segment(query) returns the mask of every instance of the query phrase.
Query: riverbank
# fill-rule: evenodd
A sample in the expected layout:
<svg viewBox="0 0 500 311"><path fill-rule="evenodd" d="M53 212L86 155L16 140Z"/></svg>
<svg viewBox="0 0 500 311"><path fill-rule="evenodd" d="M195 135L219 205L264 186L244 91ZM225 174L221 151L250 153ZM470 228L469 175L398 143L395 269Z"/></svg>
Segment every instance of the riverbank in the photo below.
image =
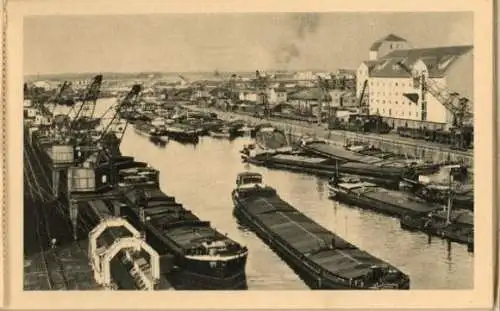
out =
<svg viewBox="0 0 500 311"><path fill-rule="evenodd" d="M270 118L272 119L265 119L239 113L229 112L189 105L184 107L194 111L215 112L222 120L241 119L253 125L268 123L283 131L293 139L297 140L304 137L309 137L326 140L329 143L339 146L343 146L348 142L361 142L370 144L384 151L419 159L435 163L440 163L452 161L462 163L468 167L473 168L473 151L466 151L454 150L447 147L432 143L404 138L391 134L382 135L358 133L352 132L326 129L324 125L308 124L304 122Z"/></svg>

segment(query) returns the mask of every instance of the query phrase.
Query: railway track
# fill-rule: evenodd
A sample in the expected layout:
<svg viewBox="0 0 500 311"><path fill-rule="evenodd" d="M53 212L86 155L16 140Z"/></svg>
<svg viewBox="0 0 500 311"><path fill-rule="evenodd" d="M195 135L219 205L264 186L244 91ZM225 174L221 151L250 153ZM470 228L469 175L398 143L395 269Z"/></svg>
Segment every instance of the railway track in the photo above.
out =
<svg viewBox="0 0 500 311"><path fill-rule="evenodd" d="M40 254L42 261L42 271L46 274L48 290L60 290L69 288L69 284L64 267L61 261L56 249L49 249L51 241L53 237L50 228L50 224L45 210L47 203L52 202L50 194L38 183L31 161L25 150L25 165L24 176L28 192L33 202L33 214L35 222L35 232L36 240L40 250Z"/></svg>

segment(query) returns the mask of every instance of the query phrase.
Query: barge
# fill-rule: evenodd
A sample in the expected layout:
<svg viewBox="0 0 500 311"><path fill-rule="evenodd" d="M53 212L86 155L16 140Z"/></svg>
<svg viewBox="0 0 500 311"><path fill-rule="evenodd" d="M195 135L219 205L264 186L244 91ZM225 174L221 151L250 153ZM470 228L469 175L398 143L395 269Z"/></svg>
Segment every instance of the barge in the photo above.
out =
<svg viewBox="0 0 500 311"><path fill-rule="evenodd" d="M298 273L312 289L410 289L410 278L398 269L360 249L316 223L279 197L274 188L264 185L260 174L245 172L238 175L235 189L231 192L234 205L234 215L244 224L250 227L257 235Z"/></svg>
<svg viewBox="0 0 500 311"><path fill-rule="evenodd" d="M426 215L440 207L434 206L424 200L405 192L397 191L384 188L378 186L373 183L362 181L356 178L339 178L335 175L328 183L329 194L331 198L341 202L354 205L363 208L371 209L375 211L393 216L401 217L404 215L410 215L421 216Z"/></svg>
<svg viewBox="0 0 500 311"><path fill-rule="evenodd" d="M364 155L357 152L334 146L322 140L303 140L300 145L300 148L305 152L314 155L336 160L347 162L357 162L369 164L374 164L383 160L374 156L368 155Z"/></svg>
<svg viewBox="0 0 500 311"><path fill-rule="evenodd" d="M258 154L247 148L242 151L242 160L248 163L259 166L263 166L268 168L289 170L292 171L330 177L337 174L345 174L363 176L364 179L372 181L380 185L393 189L398 189L401 178L406 169L399 167L392 167L378 166L362 163L350 162L339 164L334 160L318 157L308 156L299 152L289 151L265 152Z"/></svg>
<svg viewBox="0 0 500 311"><path fill-rule="evenodd" d="M172 125L167 125L166 130L166 134L171 138L179 142L188 143L195 143L195 144L199 142L199 132L195 129L189 126L188 126L181 124L170 124Z"/></svg>
<svg viewBox="0 0 500 311"><path fill-rule="evenodd" d="M174 283L179 283L181 287L188 289L246 289L246 275L245 270L248 253L248 249L213 228L210 222L201 220L188 209L176 201L174 197L164 194L160 189L158 183L159 172L146 167L139 166L135 167L129 164L126 169L120 170L119 184L121 192L124 197L122 213L131 224L144 230L147 242L161 254L167 252L173 255L176 268L172 275L176 278Z"/></svg>

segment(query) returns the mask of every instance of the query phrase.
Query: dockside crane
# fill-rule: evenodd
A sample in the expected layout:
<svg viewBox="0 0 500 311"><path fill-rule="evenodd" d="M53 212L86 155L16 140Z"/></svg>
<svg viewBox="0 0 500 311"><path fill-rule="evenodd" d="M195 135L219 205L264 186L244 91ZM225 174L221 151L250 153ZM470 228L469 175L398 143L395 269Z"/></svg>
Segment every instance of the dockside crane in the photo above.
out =
<svg viewBox="0 0 500 311"><path fill-rule="evenodd" d="M71 86L71 82L65 81L63 81L62 85L61 83L58 89L46 102L48 104L52 102L54 105L51 110L50 114L53 115L57 106L58 103L60 102L63 95Z"/></svg>
<svg viewBox="0 0 500 311"><path fill-rule="evenodd" d="M455 137L455 146L461 149L466 149L472 140L473 126L473 111L472 113L473 102L469 99L460 95L459 93L454 92L430 79L423 73L411 69L401 61L397 63L404 70L411 75L414 81L414 86L421 89L422 95L422 105L427 109L426 104L427 106L426 98L428 92L437 100L451 113L452 119L446 126L445 130L449 131L451 135Z"/></svg>
<svg viewBox="0 0 500 311"><path fill-rule="evenodd" d="M422 73L412 70L402 62L397 63L401 67L413 77L415 86L420 87L422 91L422 98L425 102L426 93L430 93L435 98L452 114L453 118L451 125L456 128L462 128L465 126L473 125L471 123L473 117L472 108L472 101L465 97L460 97L458 93L452 91L428 78Z"/></svg>
<svg viewBox="0 0 500 311"><path fill-rule="evenodd" d="M135 84L124 98L117 101L114 105L110 106L100 119L100 120L104 120L104 116L111 111L113 111L109 121L102 132L99 137L92 139L89 135L86 139L82 139L76 144L75 148L77 155L76 163L79 164L83 163L89 156L96 153L100 153L111 159L121 155L119 148L128 125L128 119L120 119L121 111L131 105L134 105L136 101L140 99L140 93L142 90L142 85L138 84Z"/></svg>
<svg viewBox="0 0 500 311"><path fill-rule="evenodd" d="M120 117L122 109L135 104L140 98L140 94L143 88L141 84L134 84L128 94L122 100L117 103L114 113L97 142L103 146L103 150L108 153L109 156L115 156L120 154L119 148L123 139L125 133L128 126L128 119L121 119Z"/></svg>
<svg viewBox="0 0 500 311"><path fill-rule="evenodd" d="M102 75L98 75L93 78L91 82L85 90L83 95L81 99L82 103L77 111L75 116L72 120L76 121L79 119L92 119L94 115L96 103L99 97L100 92L102 84L103 77Z"/></svg>

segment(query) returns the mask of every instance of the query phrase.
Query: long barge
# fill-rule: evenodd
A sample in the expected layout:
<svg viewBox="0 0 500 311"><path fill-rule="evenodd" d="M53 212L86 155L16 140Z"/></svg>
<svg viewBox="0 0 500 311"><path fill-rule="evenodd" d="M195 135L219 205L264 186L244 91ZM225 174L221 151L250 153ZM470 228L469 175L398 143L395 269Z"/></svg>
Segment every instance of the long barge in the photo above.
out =
<svg viewBox="0 0 500 311"><path fill-rule="evenodd" d="M231 194L234 205L234 215L243 223L251 228L257 235L298 273L311 288L318 289L410 289L410 278L398 269L360 249L316 223L279 197L274 188L264 185L260 174L247 172L238 174L236 187Z"/></svg>
<svg viewBox="0 0 500 311"><path fill-rule="evenodd" d="M160 253L167 251L174 256L175 265L178 269L174 272L176 283L180 283L182 287L192 289L246 289L246 275L245 270L248 252L247 248L213 228L210 222L201 220L191 211L176 201L174 197L167 195L160 190L158 180L159 172L150 168L139 166L135 167L129 164L127 168L119 171L119 186L124 198L122 213L130 223L146 232L146 241Z"/></svg>
<svg viewBox="0 0 500 311"><path fill-rule="evenodd" d="M417 215L421 216L426 215L433 211L437 210L440 206L433 206L424 200L405 192L392 190L377 186L373 183L364 182L357 179L338 179L334 176L329 182L328 186L329 192L329 196L335 200L360 207L370 209L375 211L393 216L401 217L404 215Z"/></svg>
<svg viewBox="0 0 500 311"><path fill-rule="evenodd" d="M363 176L371 179L378 184L394 189L399 188L401 178L407 169L402 167L378 166L369 164L353 162L342 163L338 164L336 160L319 157L309 156L302 153L283 151L285 152L266 152L253 154L251 150L242 150L242 157L243 161L259 166L276 169L281 169L330 177L337 174L346 174Z"/></svg>
<svg viewBox="0 0 500 311"><path fill-rule="evenodd" d="M331 145L324 141L320 140L313 140L309 141L303 140L299 147L305 152L309 153L313 155L325 157L331 159L348 162L357 162L369 164L373 164L383 161L378 157L369 155L365 155L349 150Z"/></svg>

